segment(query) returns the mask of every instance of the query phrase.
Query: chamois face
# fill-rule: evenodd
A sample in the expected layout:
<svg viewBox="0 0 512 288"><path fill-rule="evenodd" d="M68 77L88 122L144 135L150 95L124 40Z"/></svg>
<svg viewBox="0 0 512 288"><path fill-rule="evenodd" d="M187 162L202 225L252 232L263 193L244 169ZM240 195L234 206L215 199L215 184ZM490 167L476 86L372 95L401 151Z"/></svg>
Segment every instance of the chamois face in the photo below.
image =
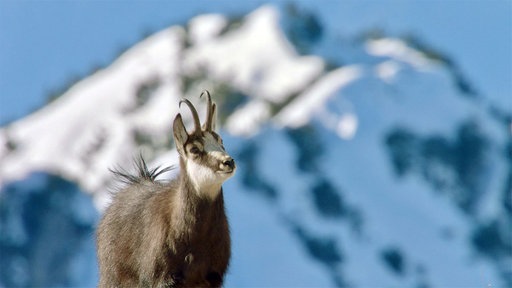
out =
<svg viewBox="0 0 512 288"><path fill-rule="evenodd" d="M187 100L182 100L191 109L195 124L195 131L189 134L186 130L180 114L176 116L173 126L174 138L178 152L184 165L185 172L195 187L197 191L206 191L213 190L214 193L220 191L220 186L224 181L233 176L236 168L233 158L226 152L221 139L219 135L212 130L215 125L215 104L211 102L210 97L208 93L208 110L207 119L202 129L199 125L199 119L193 105Z"/></svg>
<svg viewBox="0 0 512 288"><path fill-rule="evenodd" d="M203 132L200 137L195 137L191 136L185 147L185 155L186 169L189 176L199 187L205 187L211 185L219 185L233 175L236 168L234 161L231 156L227 154L222 144L221 138L214 132Z"/></svg>

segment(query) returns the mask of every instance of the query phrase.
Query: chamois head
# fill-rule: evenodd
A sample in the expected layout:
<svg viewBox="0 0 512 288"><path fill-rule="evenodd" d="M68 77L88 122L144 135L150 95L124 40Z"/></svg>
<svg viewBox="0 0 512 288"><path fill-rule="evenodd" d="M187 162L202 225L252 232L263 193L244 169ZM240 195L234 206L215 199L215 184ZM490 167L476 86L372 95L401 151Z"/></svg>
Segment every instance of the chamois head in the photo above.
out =
<svg viewBox="0 0 512 288"><path fill-rule="evenodd" d="M233 158L225 151L221 137L214 131L216 124L216 104L212 102L209 92L205 90L200 96L207 95L207 110L206 121L201 128L199 117L197 111L190 101L186 99L181 100L179 104L185 103L191 111L194 123L194 130L191 134L187 132L180 114L176 115L173 125L173 131L174 139L180 158L180 164L182 169L182 173L186 173L196 191L200 193L218 193L223 182L234 174L236 167Z"/></svg>

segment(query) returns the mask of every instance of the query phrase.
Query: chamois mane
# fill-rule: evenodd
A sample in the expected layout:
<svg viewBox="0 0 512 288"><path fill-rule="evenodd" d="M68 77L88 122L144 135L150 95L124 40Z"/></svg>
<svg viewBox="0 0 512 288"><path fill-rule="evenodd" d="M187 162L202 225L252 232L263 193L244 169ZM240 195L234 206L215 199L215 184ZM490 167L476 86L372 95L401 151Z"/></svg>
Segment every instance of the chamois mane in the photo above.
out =
<svg viewBox="0 0 512 288"><path fill-rule="evenodd" d="M134 165L136 169L136 174L131 173L122 168L118 167L113 169L109 169L110 172L114 174L119 181L123 183L128 185L139 184L144 181L154 182L158 181L155 179L160 175L175 169L175 166L169 166L161 167L163 166L158 166L152 169L148 169L146 162L141 153L138 158L134 159Z"/></svg>

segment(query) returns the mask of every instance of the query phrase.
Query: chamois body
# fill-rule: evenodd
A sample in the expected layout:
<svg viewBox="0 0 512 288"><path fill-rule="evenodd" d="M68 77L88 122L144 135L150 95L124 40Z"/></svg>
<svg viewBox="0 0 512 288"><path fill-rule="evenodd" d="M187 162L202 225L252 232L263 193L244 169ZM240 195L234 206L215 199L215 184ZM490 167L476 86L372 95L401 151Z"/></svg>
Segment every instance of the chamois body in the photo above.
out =
<svg viewBox="0 0 512 288"><path fill-rule="evenodd" d="M215 109L208 94L209 105L207 122L205 130L201 130L197 124L197 113L188 100L184 100L191 109L196 123L196 131L191 134L187 134L179 113L174 122L174 137L180 157L180 175L170 182L161 182L154 179L169 168L148 170L142 156L137 164L138 175L133 176L120 172L115 172L128 185L114 195L112 203L106 210L97 230L97 242L100 277L99 287L218 287L222 285L224 275L228 268L230 256L230 239L228 223L225 212L223 194L221 184L235 172L234 160L224 151L220 137L212 131L212 120Z"/></svg>

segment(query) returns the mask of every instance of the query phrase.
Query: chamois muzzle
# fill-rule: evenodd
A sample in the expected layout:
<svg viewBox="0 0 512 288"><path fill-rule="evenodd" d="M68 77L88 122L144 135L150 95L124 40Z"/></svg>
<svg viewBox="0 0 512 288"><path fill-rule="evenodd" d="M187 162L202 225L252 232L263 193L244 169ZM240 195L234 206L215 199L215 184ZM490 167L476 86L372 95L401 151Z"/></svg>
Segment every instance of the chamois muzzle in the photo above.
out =
<svg viewBox="0 0 512 288"><path fill-rule="evenodd" d="M235 166L235 162L233 158L229 157L229 158L223 161L222 164L223 166L228 168L232 171L234 171L236 167Z"/></svg>

